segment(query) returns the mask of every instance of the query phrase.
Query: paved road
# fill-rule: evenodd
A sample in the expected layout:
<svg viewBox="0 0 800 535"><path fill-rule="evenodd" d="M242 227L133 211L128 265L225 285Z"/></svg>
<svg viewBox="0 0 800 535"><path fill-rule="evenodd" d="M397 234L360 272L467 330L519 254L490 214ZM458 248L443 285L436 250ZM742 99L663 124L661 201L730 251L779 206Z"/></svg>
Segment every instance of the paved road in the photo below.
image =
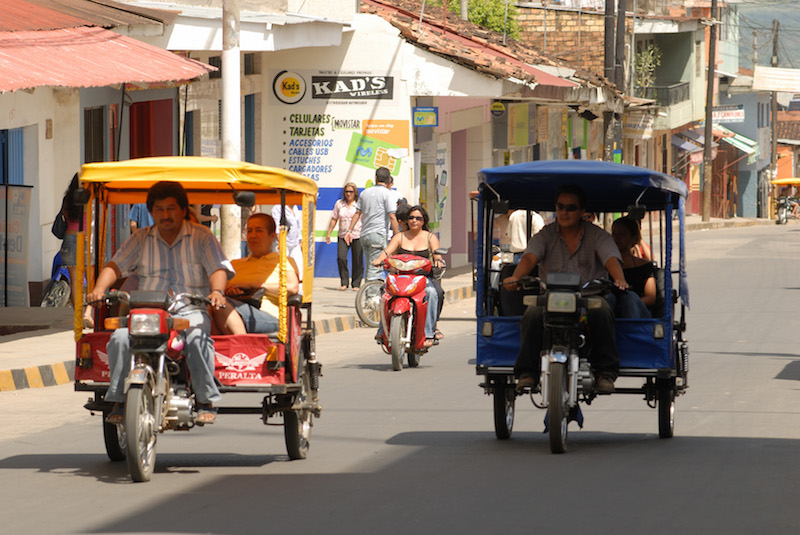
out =
<svg viewBox="0 0 800 535"><path fill-rule="evenodd" d="M160 437L158 466L150 484L130 484L124 465L106 461L98 420L79 408L84 396L61 387L0 394L0 501L5 507L0 532L63 533L239 533L303 531L310 533L508 533L531 530L547 533L796 533L799 524L797 451L800 446L800 353L796 346L800 225L692 232L689 250L692 307L688 334L691 345L690 389L678 402L675 439L658 439L656 412L633 396L610 396L585 409L585 429L571 428L569 453L551 456L542 427L542 413L520 400L514 434L509 442L494 439L490 398L483 395L474 372L472 299L445 308L445 341L414 370L390 371L390 359L371 343L372 333L364 329L319 337L318 352L324 358L323 417L315 424L309 460L288 462L280 428L265 428L253 417L221 417L219 424L186 434L171 433Z"/></svg>

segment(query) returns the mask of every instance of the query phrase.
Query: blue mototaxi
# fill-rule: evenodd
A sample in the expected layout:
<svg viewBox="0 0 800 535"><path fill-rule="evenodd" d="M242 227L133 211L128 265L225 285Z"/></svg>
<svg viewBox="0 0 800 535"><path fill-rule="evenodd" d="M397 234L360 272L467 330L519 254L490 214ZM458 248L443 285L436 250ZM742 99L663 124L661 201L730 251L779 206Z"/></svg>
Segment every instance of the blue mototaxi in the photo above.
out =
<svg viewBox="0 0 800 535"><path fill-rule="evenodd" d="M652 319L616 319L616 340L620 358L620 378L640 378L642 386L618 386L639 383L629 380L618 381L616 393L642 395L650 407L657 408L659 436L663 438L673 437L675 398L687 389L688 361L688 344L684 337L686 327L685 310L690 305L685 261L685 201L687 189L684 183L671 176L643 168L615 163L583 160L559 160L530 162L482 170L479 175L476 257L477 374L485 379L480 385L494 399L494 422L497 439L509 439L513 427L515 400L518 396L513 368L520 346L520 322L524 309L521 292L507 292L496 282L512 275L514 264L509 260L505 266L497 262L498 248L493 242L495 222L502 214L517 209L551 212L554 207L557 189L565 184L577 184L585 191L588 200L587 213L625 213L642 218L642 235L651 246L655 267L658 297ZM581 402L592 402L592 397L584 393ZM673 248L673 237L677 229L677 248ZM530 216L527 230L530 236Z"/></svg>

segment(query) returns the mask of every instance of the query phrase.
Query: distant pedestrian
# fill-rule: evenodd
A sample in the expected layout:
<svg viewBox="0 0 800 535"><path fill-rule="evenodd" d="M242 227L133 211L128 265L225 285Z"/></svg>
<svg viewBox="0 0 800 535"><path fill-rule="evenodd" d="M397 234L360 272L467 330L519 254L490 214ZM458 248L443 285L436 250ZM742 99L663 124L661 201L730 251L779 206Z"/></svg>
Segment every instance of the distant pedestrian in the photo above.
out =
<svg viewBox="0 0 800 535"><path fill-rule="evenodd" d="M297 207L287 205L284 212L288 228L286 242L288 256L294 260L297 267L299 280L302 283L304 266L301 243L302 239L302 222L301 213ZM272 207L271 214L276 224L280 227L281 223L281 205L278 204ZM277 238L273 249L277 250ZM302 284L301 285L301 294L302 292Z"/></svg>
<svg viewBox="0 0 800 535"><path fill-rule="evenodd" d="M130 231L132 233L141 228L145 228L153 225L154 223L153 219L145 203L132 204L128 214L128 218L130 223Z"/></svg>
<svg viewBox="0 0 800 535"><path fill-rule="evenodd" d="M341 285L339 290L347 290L349 276L347 262L347 252L350 248L352 259L352 289L358 291L363 277L363 252L360 240L361 222L357 223L351 234L351 240L349 244L345 241L345 235L356 212L356 207L359 195L356 183L349 182L344 185L342 198L335 202L330 223L325 242L330 244L332 231L337 221L339 225L338 238L337 261Z"/></svg>
<svg viewBox="0 0 800 535"><path fill-rule="evenodd" d="M380 279L383 269L379 266L375 266L373 262L385 248L388 242L387 227L390 227L393 234L398 233L398 224L396 216L397 206L397 199L391 190L393 182L390 171L384 167L376 169L375 177L376 185L363 191L360 196L356 206L357 211L345 233L345 239L348 244L353 240L352 233L358 223L362 222L361 235L361 244L366 256L366 280Z"/></svg>

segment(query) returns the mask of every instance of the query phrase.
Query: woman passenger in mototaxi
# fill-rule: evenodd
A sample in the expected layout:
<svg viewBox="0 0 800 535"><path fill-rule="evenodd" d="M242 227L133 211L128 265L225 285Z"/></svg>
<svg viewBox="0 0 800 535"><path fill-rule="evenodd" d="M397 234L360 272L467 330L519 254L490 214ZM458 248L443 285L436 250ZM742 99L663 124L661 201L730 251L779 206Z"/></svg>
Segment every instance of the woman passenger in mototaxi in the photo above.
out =
<svg viewBox="0 0 800 535"><path fill-rule="evenodd" d="M614 221L612 228L612 236L620 251L622 259L622 265L625 278L630 286L629 290L635 292L640 298L644 306L641 313L628 313L617 317L651 317L648 309L654 306L656 301L656 284L654 274L654 266L651 262L634 254L634 249L641 241L641 234L639 225L634 219L627 217L622 217Z"/></svg>

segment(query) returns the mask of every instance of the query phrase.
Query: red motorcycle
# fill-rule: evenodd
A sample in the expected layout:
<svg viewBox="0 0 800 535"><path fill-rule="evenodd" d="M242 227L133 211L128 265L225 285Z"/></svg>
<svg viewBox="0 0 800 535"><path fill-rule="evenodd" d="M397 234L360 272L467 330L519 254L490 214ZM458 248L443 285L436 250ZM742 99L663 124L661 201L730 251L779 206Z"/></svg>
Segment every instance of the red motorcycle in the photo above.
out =
<svg viewBox="0 0 800 535"><path fill-rule="evenodd" d="M430 349L424 346L426 338L424 327L429 303L425 300L427 279L432 271L432 264L430 259L408 254L392 255L384 261L384 267L388 273L381 301L381 320L383 333L382 342L384 350L392 355L392 367L394 371L402 370L404 356L407 355L408 367L418 367L420 356Z"/></svg>

